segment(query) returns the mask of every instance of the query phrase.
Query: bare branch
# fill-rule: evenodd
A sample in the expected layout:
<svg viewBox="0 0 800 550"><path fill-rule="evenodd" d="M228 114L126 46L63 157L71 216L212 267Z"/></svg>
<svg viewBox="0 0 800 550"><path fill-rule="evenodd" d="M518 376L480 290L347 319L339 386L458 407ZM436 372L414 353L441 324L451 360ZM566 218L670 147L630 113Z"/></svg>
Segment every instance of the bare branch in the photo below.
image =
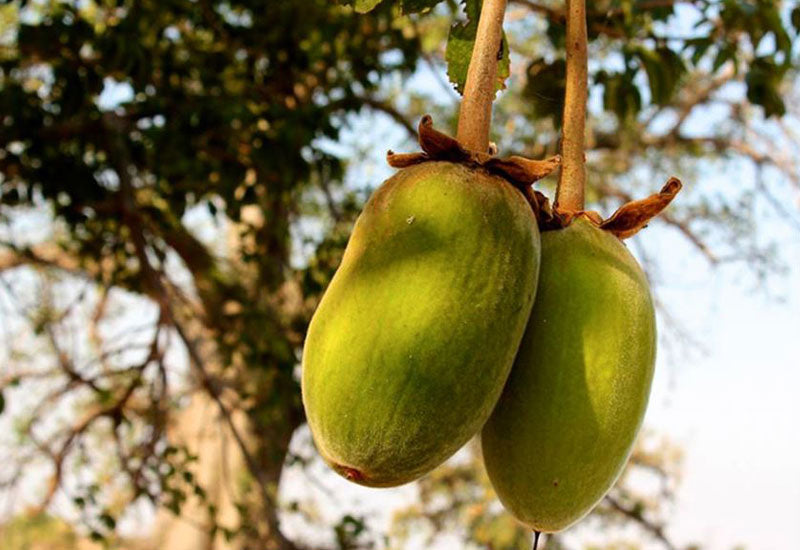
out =
<svg viewBox="0 0 800 550"><path fill-rule="evenodd" d="M121 420L124 407L140 384L141 379L137 377L127 388L120 398L111 405L97 408L88 412L83 419L76 423L67 431L65 440L61 444L58 451L50 454L54 467L54 471L45 496L37 508L36 514L43 512L49 505L62 483L63 466L66 458L75 441L87 431L95 421L103 417L110 417L116 426Z"/></svg>
<svg viewBox="0 0 800 550"><path fill-rule="evenodd" d="M608 495L604 499L614 510L633 520L651 534L658 540L669 550L677 550L677 548L665 535L663 526L652 522L643 516L643 514L637 509L629 508L620 503L614 496Z"/></svg>
<svg viewBox="0 0 800 550"><path fill-rule="evenodd" d="M370 96L347 97L333 102L328 105L329 109L334 110L345 109L349 110L365 106L376 111L386 114L405 129L412 138L417 139L418 135L415 125L409 118L386 101Z"/></svg>
<svg viewBox="0 0 800 550"><path fill-rule="evenodd" d="M409 119L409 118L387 102L376 99L372 97L359 97L358 100L364 105L372 109L388 115L397 123L403 127L413 139L417 140L418 134L415 126Z"/></svg>
<svg viewBox="0 0 800 550"><path fill-rule="evenodd" d="M8 249L4 251L0 248L0 272L28 265L39 267L54 268L81 277L86 276L77 259L63 251L60 247L51 243L44 243L31 248L20 248L8 242L0 242L0 247Z"/></svg>
<svg viewBox="0 0 800 550"><path fill-rule="evenodd" d="M223 399L218 385L207 368L204 360L173 309L169 293L163 281L163 273L152 266L147 251L147 243L141 218L138 216L131 178L128 168L130 164L124 142L112 120L108 128L112 138L111 157L120 181L120 198L123 221L129 227L140 269L154 300L159 304L163 320L172 326L182 341L189 355L191 365L199 376L201 385L215 402L242 455L248 469L255 481L264 505L274 504L275 500L270 494L269 481L265 478L234 421L231 412ZM279 543L281 550L292 550L297 547L284 536L278 528L277 515L270 509L268 520L272 534Z"/></svg>

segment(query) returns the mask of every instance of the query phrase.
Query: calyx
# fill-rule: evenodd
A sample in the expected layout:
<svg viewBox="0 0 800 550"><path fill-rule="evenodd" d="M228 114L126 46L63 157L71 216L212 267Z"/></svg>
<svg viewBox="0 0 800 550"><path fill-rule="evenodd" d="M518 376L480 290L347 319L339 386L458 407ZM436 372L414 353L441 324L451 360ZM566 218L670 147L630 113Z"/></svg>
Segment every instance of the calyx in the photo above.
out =
<svg viewBox="0 0 800 550"><path fill-rule="evenodd" d="M394 168L402 168L430 161L447 161L477 166L504 178L523 193L533 210L542 231L566 228L577 217L585 218L599 228L610 232L622 240L632 236L642 229L672 201L683 186L677 178L671 177L660 191L644 199L631 201L623 205L605 221L598 212L588 210L570 211L559 208L558 204L552 205L548 197L541 192L531 188L534 183L555 171L561 164L561 156L557 155L543 160L536 160L514 155L500 159L489 152L472 151L466 148L456 139L433 128L431 115L423 115L418 127L419 142L423 152L411 153L396 153L391 150L387 152L387 163Z"/></svg>

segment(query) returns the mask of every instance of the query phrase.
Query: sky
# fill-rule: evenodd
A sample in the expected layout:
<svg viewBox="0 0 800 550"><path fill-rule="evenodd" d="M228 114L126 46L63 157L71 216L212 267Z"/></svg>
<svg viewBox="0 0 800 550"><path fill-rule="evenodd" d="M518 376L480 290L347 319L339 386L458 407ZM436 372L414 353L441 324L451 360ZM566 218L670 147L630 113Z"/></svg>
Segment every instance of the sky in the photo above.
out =
<svg viewBox="0 0 800 550"><path fill-rule="evenodd" d="M675 307L678 316L694 325L706 352L688 361L659 359L646 425L665 434L684 447L683 480L670 529L677 541L699 541L714 549L730 548L736 543L763 550L797 549L800 538L800 404L797 391L800 383L800 239L796 234L783 251L792 268L785 278L768 283L773 295L765 295L765 289L751 290L735 280L735 276L725 270L709 273L692 258L674 264L675 272L684 269L685 276L659 289L661 298ZM696 282L687 283L695 275Z"/></svg>

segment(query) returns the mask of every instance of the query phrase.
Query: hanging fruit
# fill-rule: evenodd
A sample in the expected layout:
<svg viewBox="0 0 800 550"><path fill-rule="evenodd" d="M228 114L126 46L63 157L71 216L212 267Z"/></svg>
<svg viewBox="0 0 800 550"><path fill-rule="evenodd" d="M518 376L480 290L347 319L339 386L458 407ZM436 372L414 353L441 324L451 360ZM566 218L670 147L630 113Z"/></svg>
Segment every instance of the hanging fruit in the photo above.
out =
<svg viewBox="0 0 800 550"><path fill-rule="evenodd" d="M654 306L646 276L621 240L638 232L675 197L682 184L672 178L658 195L625 205L605 222L597 213L583 210L585 178L584 138L587 92L586 16L583 0L567 1L567 82L562 145L563 162L555 206L551 208L544 194L533 192L542 234L541 268L535 304L508 382L498 404L482 432L482 450L489 477L502 503L519 520L537 532L557 532L580 520L602 499L624 468L645 413L653 375L656 351L656 330Z"/></svg>
<svg viewBox="0 0 800 550"><path fill-rule="evenodd" d="M421 153L388 155L389 164L401 170L375 191L357 221L341 264L311 320L303 355L302 397L307 417L318 450L331 467L351 481L368 486L394 486L416 479L444 461L479 431L488 418L504 386L529 317L537 284L540 249L538 224L529 202L529 184L557 168L560 159L533 161L517 157L498 159L488 154L488 133L505 1L487 0L478 26L475 53L469 69L457 140L435 130L428 115L419 123Z"/></svg>
<svg viewBox="0 0 800 550"><path fill-rule="evenodd" d="M485 171L450 162L426 162L402 170L374 192L357 222L341 263L315 314L308 332L303 365L303 396L309 423L320 453L335 470L354 482L374 486L393 486L416 479L448 458L481 428L498 399L512 363L533 302L538 272L539 239L532 213L522 194L501 178Z"/></svg>
<svg viewBox="0 0 800 550"><path fill-rule="evenodd" d="M612 485L623 468L644 415L653 374L656 345L655 317L653 303L644 273L620 239L580 217L564 229L548 231L542 235L542 261L537 298L514 366L501 400L482 433L484 459L492 483L505 506L520 520L535 530L550 532L562 530L587 513Z"/></svg>

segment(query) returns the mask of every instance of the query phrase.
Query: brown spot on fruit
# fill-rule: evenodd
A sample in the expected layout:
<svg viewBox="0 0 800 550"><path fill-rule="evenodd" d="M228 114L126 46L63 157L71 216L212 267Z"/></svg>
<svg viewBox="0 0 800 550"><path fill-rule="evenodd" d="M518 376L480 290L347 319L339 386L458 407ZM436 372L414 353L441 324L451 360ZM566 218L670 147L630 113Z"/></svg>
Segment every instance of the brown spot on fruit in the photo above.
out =
<svg viewBox="0 0 800 550"><path fill-rule="evenodd" d="M365 478L364 474L360 470L342 465L338 464L335 464L334 467L341 475L350 481L357 482L363 481Z"/></svg>

